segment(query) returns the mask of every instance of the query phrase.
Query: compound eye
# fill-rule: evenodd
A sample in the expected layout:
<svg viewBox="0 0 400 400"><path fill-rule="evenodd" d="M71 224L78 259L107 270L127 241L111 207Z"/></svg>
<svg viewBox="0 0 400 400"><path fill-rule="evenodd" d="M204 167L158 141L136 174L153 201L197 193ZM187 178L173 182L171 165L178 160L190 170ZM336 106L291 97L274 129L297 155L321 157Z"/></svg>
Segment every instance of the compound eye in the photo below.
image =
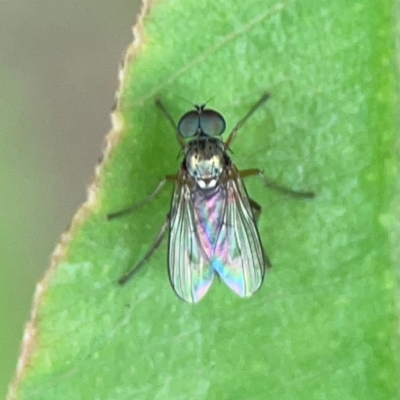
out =
<svg viewBox="0 0 400 400"><path fill-rule="evenodd" d="M207 135L212 136L219 136L225 131L226 125L225 121L221 114L213 110L203 110L199 116L199 122L201 131Z"/></svg>
<svg viewBox="0 0 400 400"><path fill-rule="evenodd" d="M204 105L202 106L196 106L196 110L190 111L184 114L181 118L178 124L178 132L183 138L187 138L202 134L210 136L216 136L220 135L225 131L226 125L225 121L221 114L213 110L204 110Z"/></svg>
<svg viewBox="0 0 400 400"><path fill-rule="evenodd" d="M199 115L198 111L189 111L182 116L177 126L179 134L184 138L188 138L193 136L197 134L198 133L199 125Z"/></svg>

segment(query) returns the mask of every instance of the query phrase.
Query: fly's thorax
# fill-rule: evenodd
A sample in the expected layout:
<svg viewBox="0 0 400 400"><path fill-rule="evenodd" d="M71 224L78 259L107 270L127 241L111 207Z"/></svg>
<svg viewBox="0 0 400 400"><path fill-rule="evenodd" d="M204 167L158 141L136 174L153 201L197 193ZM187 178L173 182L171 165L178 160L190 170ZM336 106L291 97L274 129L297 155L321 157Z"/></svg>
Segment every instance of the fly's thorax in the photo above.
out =
<svg viewBox="0 0 400 400"><path fill-rule="evenodd" d="M218 139L209 137L200 137L193 140L186 145L184 162L188 173L194 180L200 189L212 189L217 185L221 176L225 171L229 159L227 155L222 141Z"/></svg>

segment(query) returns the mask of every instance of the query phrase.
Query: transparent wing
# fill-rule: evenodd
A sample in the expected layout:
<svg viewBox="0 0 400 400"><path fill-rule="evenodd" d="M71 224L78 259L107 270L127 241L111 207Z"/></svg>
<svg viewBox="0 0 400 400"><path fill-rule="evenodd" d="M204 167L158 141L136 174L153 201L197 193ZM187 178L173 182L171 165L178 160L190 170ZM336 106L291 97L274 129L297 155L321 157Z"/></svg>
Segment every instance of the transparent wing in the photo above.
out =
<svg viewBox="0 0 400 400"><path fill-rule="evenodd" d="M262 246L245 187L235 167L231 166L231 171L234 178L228 180L226 184L226 201L223 220L215 249L212 267L220 277L228 286L232 290L241 297L248 297L258 290L262 283L265 270L265 260Z"/></svg>
<svg viewBox="0 0 400 400"><path fill-rule="evenodd" d="M212 270L210 261L201 248L197 230L189 186L184 183L180 185L179 180L174 189L170 219L169 249L168 264L170 281L176 294L184 300L190 303L196 303L206 294L214 278L214 271Z"/></svg>

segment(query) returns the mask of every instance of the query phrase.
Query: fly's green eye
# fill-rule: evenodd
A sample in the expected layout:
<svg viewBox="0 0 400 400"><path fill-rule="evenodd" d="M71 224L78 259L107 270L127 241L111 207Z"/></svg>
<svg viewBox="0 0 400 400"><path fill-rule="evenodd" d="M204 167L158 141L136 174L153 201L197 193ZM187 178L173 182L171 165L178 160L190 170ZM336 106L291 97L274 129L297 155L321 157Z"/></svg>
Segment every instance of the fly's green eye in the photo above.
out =
<svg viewBox="0 0 400 400"><path fill-rule="evenodd" d="M221 114L213 110L205 110L199 115L201 131L206 134L212 136L216 136L221 135L225 131L226 125L225 121Z"/></svg>
<svg viewBox="0 0 400 400"><path fill-rule="evenodd" d="M183 115L178 124L178 131L181 136L185 138L188 138L194 136L198 133L199 127L199 113L196 111L190 111Z"/></svg>
<svg viewBox="0 0 400 400"><path fill-rule="evenodd" d="M213 110L204 110L204 105L202 106L196 106L196 110L190 111L183 115L178 124L178 132L182 137L187 138L197 135L217 136L222 134L226 127L225 121L221 114Z"/></svg>

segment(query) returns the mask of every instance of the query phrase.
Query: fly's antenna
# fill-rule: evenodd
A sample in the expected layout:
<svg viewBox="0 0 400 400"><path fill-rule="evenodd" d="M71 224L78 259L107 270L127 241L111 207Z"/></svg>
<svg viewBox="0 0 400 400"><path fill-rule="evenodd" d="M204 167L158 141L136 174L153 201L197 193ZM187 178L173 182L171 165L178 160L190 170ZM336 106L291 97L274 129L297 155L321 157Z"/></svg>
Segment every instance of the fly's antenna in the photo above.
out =
<svg viewBox="0 0 400 400"><path fill-rule="evenodd" d="M187 99L182 96L178 95L174 96L188 103L195 108L196 108L196 104L192 103L191 101Z"/></svg>
<svg viewBox="0 0 400 400"><path fill-rule="evenodd" d="M203 105L204 108L210 101L211 101L215 99L216 95L215 94L211 96Z"/></svg>
<svg viewBox="0 0 400 400"><path fill-rule="evenodd" d="M187 99L182 96L177 95L176 97L179 98L184 101L188 103L194 107L194 108L201 107L203 108L211 101L217 96L214 94L205 102L200 106L199 106L196 104Z"/></svg>

